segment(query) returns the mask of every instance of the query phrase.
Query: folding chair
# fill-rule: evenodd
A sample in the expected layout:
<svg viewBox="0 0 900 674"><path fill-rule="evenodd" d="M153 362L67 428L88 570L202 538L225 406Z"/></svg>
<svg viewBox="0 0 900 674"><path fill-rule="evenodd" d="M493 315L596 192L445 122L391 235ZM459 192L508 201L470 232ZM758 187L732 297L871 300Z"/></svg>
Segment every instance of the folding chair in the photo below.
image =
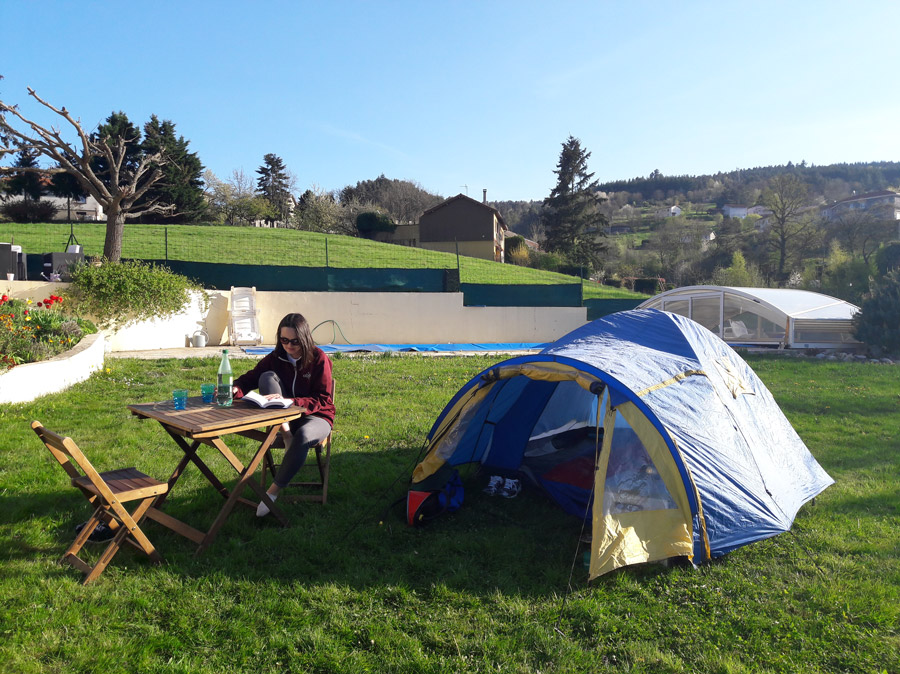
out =
<svg viewBox="0 0 900 674"><path fill-rule="evenodd" d="M288 487L304 489L313 493L291 494L280 495L279 498L287 502L298 501L320 502L325 506L327 499L333 432L311 450L315 452L318 480L314 477L308 480L290 482ZM261 475L261 483L264 489L267 485L267 471L274 477L280 465L275 462L270 448L264 457ZM280 435L272 446L273 449L284 449L283 441ZM335 387L335 382L332 377L331 388L331 394L334 401ZM301 471L306 471L310 466L308 459Z"/></svg>
<svg viewBox="0 0 900 674"><path fill-rule="evenodd" d="M133 468L129 468L98 473L71 438L61 436L43 427L39 421L33 421L31 427L70 477L72 485L80 490L95 508L90 518L78 533L74 541L60 561L68 563L85 574L83 585L93 581L101 574L118 551L124 540L149 556L154 563L160 563L162 558L139 526L156 497L168 491L168 484L156 480ZM99 523L105 524L116 533L95 564L91 566L77 555ZM131 501L139 501L137 508L130 515L122 504Z"/></svg>

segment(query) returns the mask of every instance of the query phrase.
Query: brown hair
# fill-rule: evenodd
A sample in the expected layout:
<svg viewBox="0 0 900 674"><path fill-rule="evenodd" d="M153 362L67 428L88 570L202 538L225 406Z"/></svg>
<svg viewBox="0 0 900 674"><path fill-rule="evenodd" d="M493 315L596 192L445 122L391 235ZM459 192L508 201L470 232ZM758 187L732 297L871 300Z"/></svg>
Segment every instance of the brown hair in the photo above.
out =
<svg viewBox="0 0 900 674"><path fill-rule="evenodd" d="M283 317L278 326L276 341L276 350L279 356L286 356L286 352L283 346L280 342L281 332L281 328L287 328L294 329L300 342L301 354L298 360L302 367L309 365L313 360L316 347L307 321L303 315L298 313L289 313Z"/></svg>

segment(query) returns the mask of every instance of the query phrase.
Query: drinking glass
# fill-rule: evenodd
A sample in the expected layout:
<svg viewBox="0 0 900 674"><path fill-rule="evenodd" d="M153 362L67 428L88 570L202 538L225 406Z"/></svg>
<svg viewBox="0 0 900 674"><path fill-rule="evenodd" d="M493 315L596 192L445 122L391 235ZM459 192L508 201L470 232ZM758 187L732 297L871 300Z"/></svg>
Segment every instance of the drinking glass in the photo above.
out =
<svg viewBox="0 0 900 674"><path fill-rule="evenodd" d="M215 401L216 393L216 384L209 383L201 385L201 390L202 398L204 403L211 403Z"/></svg>
<svg viewBox="0 0 900 674"><path fill-rule="evenodd" d="M182 410L186 409L187 398L188 396L188 391L185 389L178 389L173 391L173 401L174 409L178 410Z"/></svg>

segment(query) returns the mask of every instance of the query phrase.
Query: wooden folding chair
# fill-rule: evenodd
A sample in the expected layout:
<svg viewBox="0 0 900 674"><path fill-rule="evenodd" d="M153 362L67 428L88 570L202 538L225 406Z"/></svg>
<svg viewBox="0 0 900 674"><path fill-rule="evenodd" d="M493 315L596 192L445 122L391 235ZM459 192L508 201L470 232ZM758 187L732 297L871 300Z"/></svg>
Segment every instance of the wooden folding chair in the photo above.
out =
<svg viewBox="0 0 900 674"><path fill-rule="evenodd" d="M307 493L279 495L279 498L287 502L298 501L308 501L326 504L327 499L333 431L326 438L312 449L315 453L318 478L313 477L308 480L302 480L289 483L288 487L306 490ZM271 449L265 454L261 476L261 484L265 489L267 481L267 471L274 477L280 465L275 463ZM280 435L271 448L275 449L284 449L283 441ZM335 388L335 382L332 377L331 388L332 401L334 400ZM311 467L308 459L301 471L301 473Z"/></svg>
<svg viewBox="0 0 900 674"><path fill-rule="evenodd" d="M162 558L139 526L156 497L168 491L168 484L156 480L133 468L129 468L98 473L71 438L61 436L43 427L39 421L33 421L31 427L70 477L72 485L80 490L95 508L90 518L80 530L71 546L67 549L60 562L66 562L85 573L83 585L93 581L101 574L118 551L122 543L126 541L149 556L154 563L160 563ZM88 540L94 530L102 522L116 533L95 564L91 566L79 557L78 553ZM140 501L131 515L122 504L132 501Z"/></svg>

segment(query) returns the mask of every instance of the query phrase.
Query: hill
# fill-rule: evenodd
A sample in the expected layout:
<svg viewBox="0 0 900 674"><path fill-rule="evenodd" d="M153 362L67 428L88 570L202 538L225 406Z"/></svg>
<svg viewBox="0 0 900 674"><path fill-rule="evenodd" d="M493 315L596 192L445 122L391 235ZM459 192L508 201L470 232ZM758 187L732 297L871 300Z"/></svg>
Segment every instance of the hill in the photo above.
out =
<svg viewBox="0 0 900 674"><path fill-rule="evenodd" d="M186 225L133 225L125 226L123 258L175 260L284 266L351 268L459 269L461 283L510 285L523 284L552 285L578 283L577 277L474 258L372 241L353 237L292 230L242 227ZM18 243L28 255L64 250L70 231L66 223L44 223L34 224L0 223L0 240ZM73 226L74 234L88 256L102 255L105 228L104 223L78 223ZM584 282L584 298L638 299L644 296L626 290Z"/></svg>

